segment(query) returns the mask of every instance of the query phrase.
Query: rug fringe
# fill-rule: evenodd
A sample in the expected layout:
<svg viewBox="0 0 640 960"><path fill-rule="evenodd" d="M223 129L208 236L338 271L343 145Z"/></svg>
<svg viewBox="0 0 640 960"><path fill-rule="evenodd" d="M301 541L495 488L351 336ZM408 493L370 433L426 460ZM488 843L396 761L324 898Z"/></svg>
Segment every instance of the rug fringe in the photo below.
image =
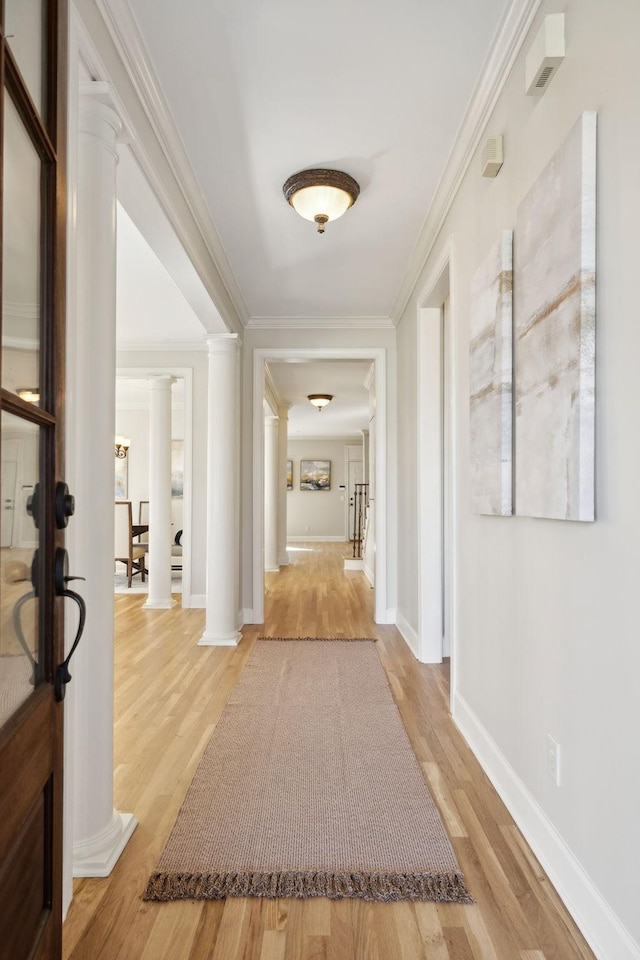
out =
<svg viewBox="0 0 640 960"><path fill-rule="evenodd" d="M277 641L281 642L290 641L306 641L329 642L377 642L377 638L367 637L285 637L262 636L257 638L260 641Z"/></svg>
<svg viewBox="0 0 640 960"><path fill-rule="evenodd" d="M475 902L468 892L462 873L425 874L339 872L282 871L278 872L216 873L171 873L157 872L152 875L143 896L143 900L167 901L180 899L211 900L229 897L299 898L326 897L332 899L356 898L371 901L391 902L406 900L471 904Z"/></svg>

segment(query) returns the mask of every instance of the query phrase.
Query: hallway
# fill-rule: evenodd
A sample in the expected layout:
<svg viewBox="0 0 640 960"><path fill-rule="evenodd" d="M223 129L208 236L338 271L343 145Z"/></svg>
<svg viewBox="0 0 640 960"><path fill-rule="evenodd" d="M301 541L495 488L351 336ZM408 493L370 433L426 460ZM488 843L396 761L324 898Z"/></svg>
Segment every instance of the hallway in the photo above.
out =
<svg viewBox="0 0 640 960"><path fill-rule="evenodd" d="M584 960L593 956L448 715L448 667L417 664L395 627L373 624L373 591L361 572L342 572L343 543L296 543L290 550L291 565L266 576L265 626L246 628L237 648L197 647L205 613L201 610L142 611L144 597L119 595L115 600L116 638L115 806L135 812L140 824L109 879L75 881L73 902L63 929L65 960L321 960L419 960ZM264 632L274 636L377 636L378 650L417 757L443 817L476 905L419 903L375 904L352 900L267 901L234 899L207 902L143 903L140 895L158 858L206 744L257 637Z"/></svg>

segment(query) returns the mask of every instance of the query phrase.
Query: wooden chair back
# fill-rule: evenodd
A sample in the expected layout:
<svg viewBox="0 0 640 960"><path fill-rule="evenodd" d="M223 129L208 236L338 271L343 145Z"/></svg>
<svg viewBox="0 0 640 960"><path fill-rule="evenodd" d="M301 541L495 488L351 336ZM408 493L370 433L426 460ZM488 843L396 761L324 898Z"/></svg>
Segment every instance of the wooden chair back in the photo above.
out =
<svg viewBox="0 0 640 960"><path fill-rule="evenodd" d="M139 515L138 522L141 524L149 524L149 500L141 500L139 504ZM149 540L149 533L148 532L141 534L138 538L138 542L148 544Z"/></svg>
<svg viewBox="0 0 640 960"><path fill-rule="evenodd" d="M115 502L114 559L128 560L132 558L133 547L132 540L132 506L130 501L124 501L120 500Z"/></svg>

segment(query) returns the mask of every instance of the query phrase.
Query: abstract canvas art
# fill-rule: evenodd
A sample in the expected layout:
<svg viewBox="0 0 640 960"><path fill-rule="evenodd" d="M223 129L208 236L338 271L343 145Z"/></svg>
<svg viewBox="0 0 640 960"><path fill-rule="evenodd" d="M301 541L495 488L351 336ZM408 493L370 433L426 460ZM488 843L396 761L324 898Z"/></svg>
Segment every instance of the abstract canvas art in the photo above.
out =
<svg viewBox="0 0 640 960"><path fill-rule="evenodd" d="M286 463L286 490L293 490L293 461L288 459Z"/></svg>
<svg viewBox="0 0 640 960"><path fill-rule="evenodd" d="M596 203L596 112L584 112L521 204L517 214L514 257L515 367L516 401L516 513L523 516L582 521L594 520L594 442Z"/></svg>
<svg viewBox="0 0 640 960"><path fill-rule="evenodd" d="M300 465L300 490L315 491L330 491L331 469L331 462L328 460L301 460Z"/></svg>
<svg viewBox="0 0 640 960"><path fill-rule="evenodd" d="M512 514L512 350L513 232L505 229L500 239L477 270L471 283L470 378L470 435L471 505L473 513L508 516Z"/></svg>
<svg viewBox="0 0 640 960"><path fill-rule="evenodd" d="M126 500L128 491L128 463L127 458L119 458L115 457L115 500Z"/></svg>

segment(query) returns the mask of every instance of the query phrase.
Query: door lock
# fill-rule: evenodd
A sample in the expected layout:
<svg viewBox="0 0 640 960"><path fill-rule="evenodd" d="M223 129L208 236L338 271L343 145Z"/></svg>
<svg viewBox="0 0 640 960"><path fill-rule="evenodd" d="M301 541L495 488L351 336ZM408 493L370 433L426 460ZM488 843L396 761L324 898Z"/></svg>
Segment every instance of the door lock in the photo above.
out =
<svg viewBox="0 0 640 960"><path fill-rule="evenodd" d="M75 500L74 496L70 494L68 485L62 481L58 481L56 485L55 500L55 509L56 525L58 529L63 529L67 527L69 517L73 516L75 511Z"/></svg>

